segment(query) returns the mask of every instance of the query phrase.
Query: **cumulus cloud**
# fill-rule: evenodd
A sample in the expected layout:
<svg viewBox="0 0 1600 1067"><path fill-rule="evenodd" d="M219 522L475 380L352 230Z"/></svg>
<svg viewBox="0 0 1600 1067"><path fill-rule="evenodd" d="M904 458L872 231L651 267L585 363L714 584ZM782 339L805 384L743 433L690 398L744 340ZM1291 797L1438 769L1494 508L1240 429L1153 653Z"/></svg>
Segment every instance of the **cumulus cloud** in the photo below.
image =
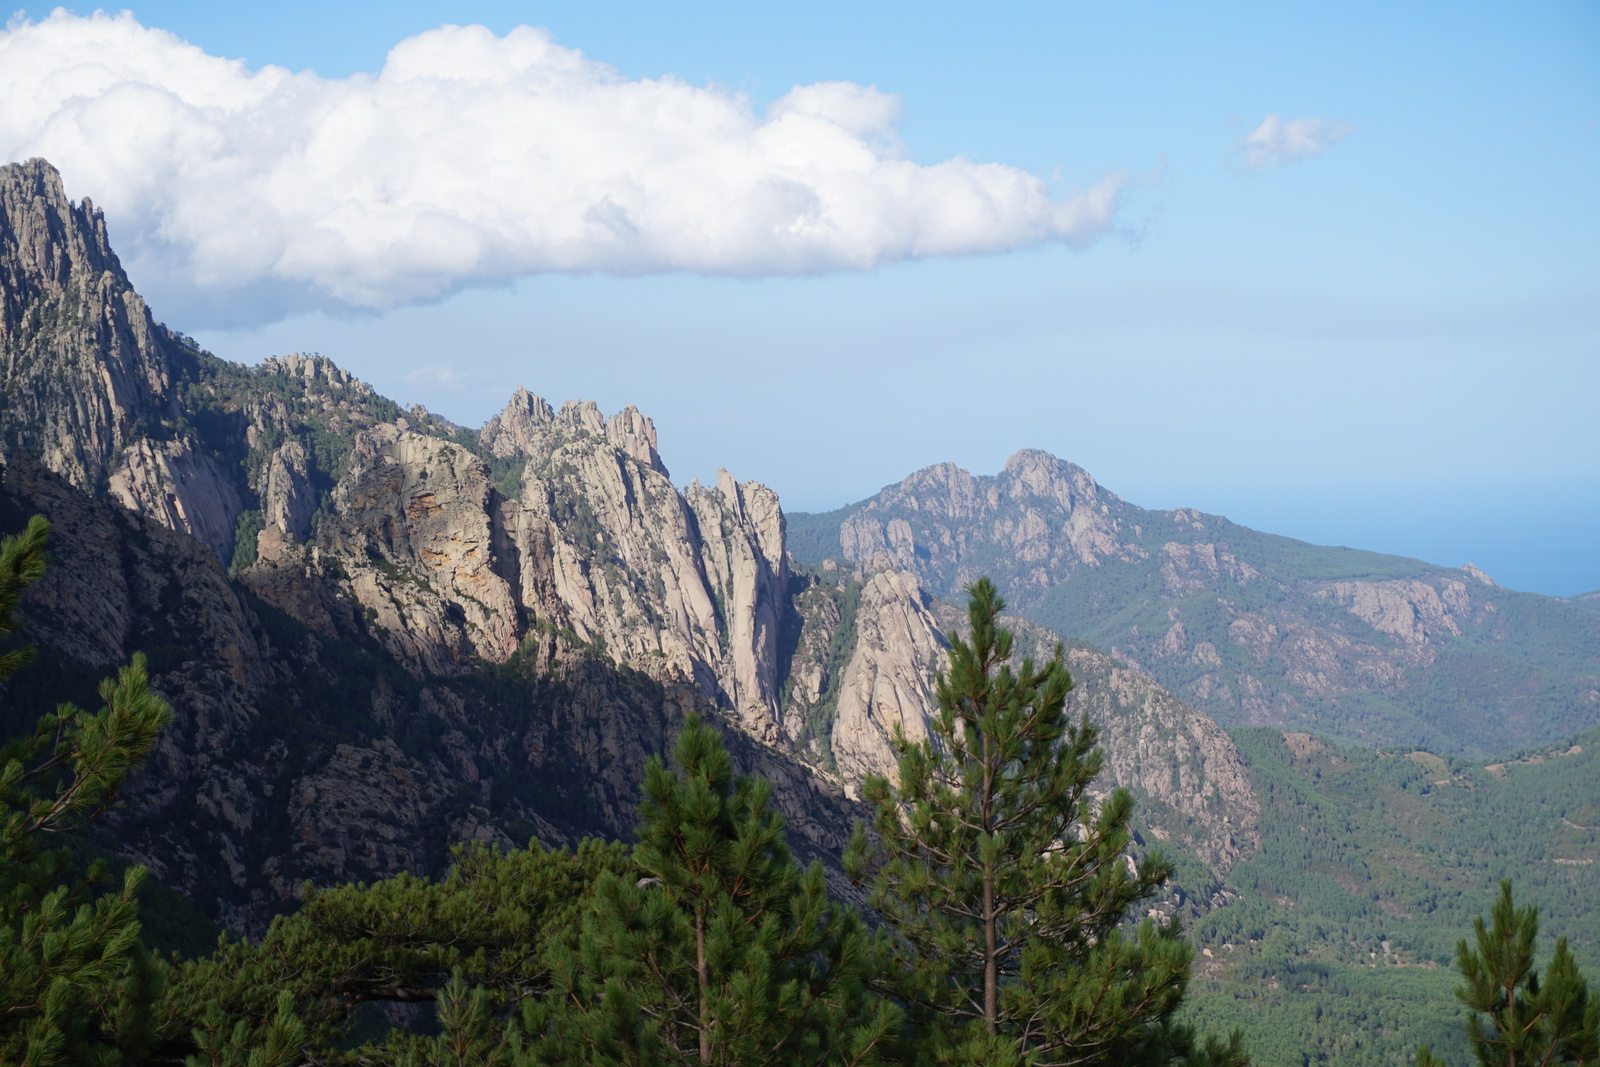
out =
<svg viewBox="0 0 1600 1067"><path fill-rule="evenodd" d="M1091 244L1113 224L1121 182L1114 174L1085 191L1056 197L1042 179L1016 167L957 158L925 166L905 159L896 138L899 100L874 88L839 82L798 86L760 113L742 94L665 78L632 80L527 26L500 37L480 26L447 26L403 40L378 74L335 79L219 58L126 14L78 17L59 10L42 21L13 20L0 37L0 149L8 161L43 155L62 170L72 195L91 194L144 270L219 294L249 290L282 309L311 297L376 309L541 272L691 272L755 276L863 269L907 258L996 252L1041 242Z"/></svg>
<svg viewBox="0 0 1600 1067"><path fill-rule="evenodd" d="M1321 155L1353 131L1353 127L1318 118L1299 118L1286 121L1272 113L1257 127L1241 138L1236 147L1243 154L1246 166L1251 170L1262 171Z"/></svg>

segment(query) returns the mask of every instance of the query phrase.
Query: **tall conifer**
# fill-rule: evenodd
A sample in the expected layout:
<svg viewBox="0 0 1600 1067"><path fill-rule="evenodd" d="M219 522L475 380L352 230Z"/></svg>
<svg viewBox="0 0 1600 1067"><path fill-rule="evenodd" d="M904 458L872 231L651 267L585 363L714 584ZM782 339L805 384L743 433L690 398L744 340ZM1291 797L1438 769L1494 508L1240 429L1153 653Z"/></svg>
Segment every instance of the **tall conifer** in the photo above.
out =
<svg viewBox="0 0 1600 1067"><path fill-rule="evenodd" d="M635 849L636 877L603 876L561 991L530 1017L531 1028L543 1034L542 1056L552 1063L737 1065L860 1064L879 1062L901 1019L892 1004L870 997L864 985L869 939L854 913L829 901L819 863L802 872L784 841L784 820L769 807L770 786L764 781L737 777L718 733L691 714L673 751L676 773L654 757L647 766Z"/></svg>
<svg viewBox="0 0 1600 1067"><path fill-rule="evenodd" d="M1515 907L1511 880L1505 880L1487 926L1482 917L1475 918L1473 944L1464 939L1458 943L1458 966L1465 980L1455 995L1470 1011L1465 1023L1476 1061L1484 1067L1594 1067L1600 1063L1600 998L1592 995L1563 937L1557 943L1549 965L1542 974L1534 966L1539 922L1535 906ZM1425 1045L1418 1052L1417 1067L1446 1067Z"/></svg>
<svg viewBox="0 0 1600 1067"><path fill-rule="evenodd" d="M885 980L916 1012L933 1054L944 1062L1045 1065L1244 1061L1237 1048L1212 1041L1197 1049L1192 1034L1171 1022L1185 989L1191 955L1176 922L1126 925L1126 917L1167 879L1169 867L1156 855L1135 866L1129 855L1132 801L1119 789L1097 810L1087 791L1103 766L1095 729L1085 720L1070 725L1063 709L1072 683L1058 648L1049 663L1012 665L1013 635L996 622L1005 604L987 577L969 587L970 640L952 637L949 671L938 680L938 709L928 740L914 744L899 736L898 786L876 775L863 788L873 812L872 832L859 828L846 858L853 877L871 881L872 901L896 936L899 955Z"/></svg>

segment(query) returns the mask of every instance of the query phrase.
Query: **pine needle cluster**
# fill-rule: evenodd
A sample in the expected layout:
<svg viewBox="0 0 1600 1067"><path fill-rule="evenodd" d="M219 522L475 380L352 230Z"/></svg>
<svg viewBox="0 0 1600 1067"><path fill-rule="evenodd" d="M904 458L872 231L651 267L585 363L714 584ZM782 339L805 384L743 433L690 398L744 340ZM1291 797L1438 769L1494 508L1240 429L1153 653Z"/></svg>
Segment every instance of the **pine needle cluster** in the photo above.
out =
<svg viewBox="0 0 1600 1067"><path fill-rule="evenodd" d="M0 747L0 1065L19 1063L34 1067L118 1056L118 1049L145 1051L153 1036L151 1005L159 990L159 977L141 943L135 895L146 874L142 867L129 867L119 890L95 892L106 879L104 864L92 864L83 879L68 879L68 851L42 849L41 842L79 829L113 803L129 772L142 763L173 712L149 687L144 659L138 656L99 687L102 709L92 713L66 703L42 718L32 733ZM49 523L36 515L24 531L0 542L0 638L16 631L22 593L45 573ZM32 649L19 647L0 656L0 681L32 661Z"/></svg>

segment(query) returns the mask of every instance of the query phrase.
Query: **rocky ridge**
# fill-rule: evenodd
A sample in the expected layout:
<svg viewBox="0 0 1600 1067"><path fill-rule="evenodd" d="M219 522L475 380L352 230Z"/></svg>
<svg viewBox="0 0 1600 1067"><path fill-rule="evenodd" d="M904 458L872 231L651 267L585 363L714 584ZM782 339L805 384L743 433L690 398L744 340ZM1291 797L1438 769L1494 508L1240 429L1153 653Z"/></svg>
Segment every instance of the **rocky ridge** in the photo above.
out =
<svg viewBox="0 0 1600 1067"><path fill-rule="evenodd" d="M111 501L83 495L24 451L12 455L0 483L0 518L12 529L36 512L50 518L55 566L24 602L41 659L8 692L4 732L18 731L63 695L93 705L92 683L137 650L148 653L155 683L179 716L107 828L109 844L237 930L254 930L293 900L306 878L321 883L439 869L453 840L570 843L582 835L624 835L632 824L640 771L647 756L664 750L685 711L719 714L697 687L680 678L653 679L553 630L529 634L500 664L465 665L470 652L460 647L443 675L425 668L453 647L419 622L442 602L456 608L469 597L460 581L436 599L396 596L393 616L374 616L351 590L329 582L315 547L281 547L276 556L231 579L207 548ZM740 767L769 777L803 855L837 855L853 818L853 808L837 785L735 729L727 736Z"/></svg>
<svg viewBox="0 0 1600 1067"><path fill-rule="evenodd" d="M1024 449L995 476L975 476L948 463L928 468L856 505L824 515L790 516L799 558L813 564L832 556L857 565L884 556L917 576L935 596L952 599L977 575L991 574L1019 615L1107 650L1220 723L1308 730L1365 744L1404 743L1448 753L1476 756L1555 742L1600 721L1600 620L1580 603L1505 590L1474 566L1452 569L1375 553L1323 547L1269 535L1187 508L1155 512L1130 504L1102 487L1084 470L1043 452Z"/></svg>

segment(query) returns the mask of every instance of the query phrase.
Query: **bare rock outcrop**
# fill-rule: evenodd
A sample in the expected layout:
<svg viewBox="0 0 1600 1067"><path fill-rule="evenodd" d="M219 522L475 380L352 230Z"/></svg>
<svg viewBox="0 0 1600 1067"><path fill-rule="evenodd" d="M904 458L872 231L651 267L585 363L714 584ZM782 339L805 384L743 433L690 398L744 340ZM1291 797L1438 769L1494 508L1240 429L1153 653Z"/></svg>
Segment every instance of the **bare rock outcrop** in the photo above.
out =
<svg viewBox="0 0 1600 1067"><path fill-rule="evenodd" d="M358 438L355 465L334 491L336 518L319 533L318 548L323 557L336 560L345 572L344 587L373 615L393 654L420 674L456 674L478 659L501 663L515 651L520 637L517 606L510 585L496 567L489 511L491 491L484 462L459 445L389 427L365 433Z"/></svg>
<svg viewBox="0 0 1600 1067"><path fill-rule="evenodd" d="M778 644L789 582L782 513L776 494L754 482L738 484L724 472L715 488L675 489L659 456L653 423L631 406L606 419L592 402L570 402L558 410L521 388L479 438L482 454L523 467L512 496L495 489L487 462L458 444L406 428L405 419L357 431L346 470L330 495L333 516L320 527L312 556L292 550L296 528L307 524L313 473L306 448L292 438L268 456L262 483L265 531L258 541L258 562L244 578L273 603L292 605L315 627L333 626L337 612L306 578L320 569L365 611L372 631L417 677L471 672L479 661L504 662L534 630L562 631L655 678L685 678L734 716L749 735L771 744L779 738Z"/></svg>
<svg viewBox="0 0 1600 1067"><path fill-rule="evenodd" d="M714 490L693 484L686 495L702 536L704 568L712 595L720 606L727 645L719 666L725 692L741 722L757 737L769 743L777 741L779 725L778 692L778 646L780 623L786 604L788 574L784 538L784 519L775 493L756 482L736 483L724 469Z"/></svg>
<svg viewBox="0 0 1600 1067"><path fill-rule="evenodd" d="M507 513L508 535L518 558L523 603L530 615L603 648L620 661L657 673L675 672L695 681L709 694L718 691L723 626L705 577L700 538L691 510L662 470L618 447L607 434L606 424L593 404L567 404L531 438L518 501Z"/></svg>
<svg viewBox="0 0 1600 1067"><path fill-rule="evenodd" d="M852 789L873 773L893 777L898 761L891 744L897 728L912 742L928 737L927 718L935 710L934 677L946 664L946 643L926 605L917 577L909 572L885 566L865 577L855 618L857 641L841 679L831 738L833 755L841 775Z"/></svg>
<svg viewBox="0 0 1600 1067"><path fill-rule="evenodd" d="M493 455L524 460L520 496L502 506L501 519L508 555L516 558L521 603L527 614L597 645L622 662L655 675L687 677L731 712L750 735L771 743L778 737L778 639L788 577L782 515L776 495L756 482L736 483L725 471L714 488L693 485L682 494L672 484L659 455L654 423L630 406L606 420L593 403L566 403L559 411L521 388L504 411L485 427L481 440Z"/></svg>
<svg viewBox="0 0 1600 1067"><path fill-rule="evenodd" d="M231 553L235 523L242 507L237 493L192 430L181 427L179 385L188 370L186 356L131 287L108 240L104 216L87 199L78 205L67 200L60 175L48 163L36 159L0 168L0 378L0 434L8 449L24 448L81 491L109 491L126 505L197 538L221 558Z"/></svg>
<svg viewBox="0 0 1600 1067"><path fill-rule="evenodd" d="M262 510L265 524L298 541L304 541L309 533L310 521L318 506L317 494L312 481L312 461L309 451L301 441L292 439L275 449L267 463L261 495Z"/></svg>
<svg viewBox="0 0 1600 1067"><path fill-rule="evenodd" d="M1319 591L1321 595L1345 607L1352 614L1382 633L1388 634L1410 645L1421 645L1445 635L1460 636L1461 630L1455 615L1469 611L1469 598L1465 582L1446 579L1437 586L1420 580L1394 580L1383 582L1344 582L1334 583Z"/></svg>
<svg viewBox="0 0 1600 1067"><path fill-rule="evenodd" d="M479 443L494 456L505 458L520 456L526 458L541 454L546 451L542 444L545 430L554 422L555 413L548 403L519 386L503 411L489 420L479 434Z"/></svg>

